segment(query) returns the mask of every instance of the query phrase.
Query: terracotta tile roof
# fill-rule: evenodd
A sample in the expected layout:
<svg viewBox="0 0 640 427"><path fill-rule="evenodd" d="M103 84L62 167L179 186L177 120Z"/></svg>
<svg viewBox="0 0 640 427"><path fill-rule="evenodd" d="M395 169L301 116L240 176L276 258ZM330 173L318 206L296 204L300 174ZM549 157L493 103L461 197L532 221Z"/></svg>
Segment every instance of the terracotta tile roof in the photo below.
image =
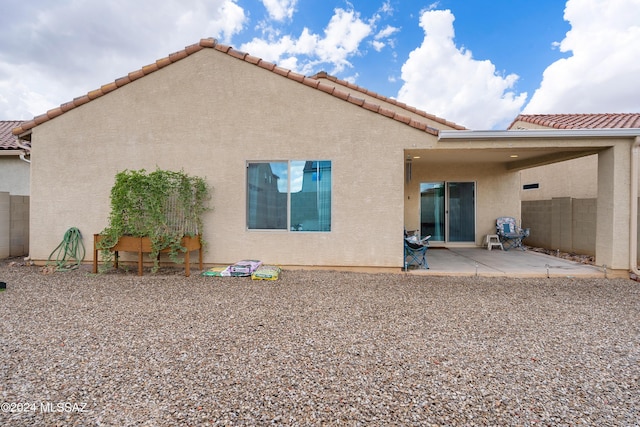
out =
<svg viewBox="0 0 640 427"><path fill-rule="evenodd" d="M15 136L13 135L12 130L17 127L18 127L24 123L23 121L0 121L0 150L19 150L22 148L17 145Z"/></svg>
<svg viewBox="0 0 640 427"><path fill-rule="evenodd" d="M230 46L220 44L214 39L201 39L199 43L188 46L183 50L174 53L127 75L62 105L32 119L15 128L12 134L19 135L43 123L108 93L184 58L205 48L211 48L236 58L317 90L325 92L337 98L393 119L433 135L438 135L438 130L418 121L357 97L356 94L348 93L337 89L330 85L321 82L318 78L305 76L250 55L234 49ZM405 108L410 111L410 107ZM354 91L363 91L354 89Z"/></svg>
<svg viewBox="0 0 640 427"><path fill-rule="evenodd" d="M604 113L602 114L561 114L519 115L512 123L509 127L510 130L516 122L520 121L558 129L590 129L613 128L640 128L640 113Z"/></svg>
<svg viewBox="0 0 640 427"><path fill-rule="evenodd" d="M352 90L360 92L369 96L398 107L436 122L441 123L454 129L461 130L466 130L465 127L428 113L391 98L385 96L349 82L330 75L323 71L309 77L315 79L326 79L335 82Z"/></svg>

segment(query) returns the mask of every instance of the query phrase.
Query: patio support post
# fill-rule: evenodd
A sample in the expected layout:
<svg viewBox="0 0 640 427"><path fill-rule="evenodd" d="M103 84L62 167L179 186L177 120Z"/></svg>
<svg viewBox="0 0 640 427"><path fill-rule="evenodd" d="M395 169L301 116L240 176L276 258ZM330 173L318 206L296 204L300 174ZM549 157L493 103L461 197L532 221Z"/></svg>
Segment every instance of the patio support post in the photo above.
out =
<svg viewBox="0 0 640 427"><path fill-rule="evenodd" d="M614 145L598 154L598 183L596 241L596 265L606 265L608 269L629 271L630 225L630 210L631 188L630 184L631 168L631 146L627 143Z"/></svg>

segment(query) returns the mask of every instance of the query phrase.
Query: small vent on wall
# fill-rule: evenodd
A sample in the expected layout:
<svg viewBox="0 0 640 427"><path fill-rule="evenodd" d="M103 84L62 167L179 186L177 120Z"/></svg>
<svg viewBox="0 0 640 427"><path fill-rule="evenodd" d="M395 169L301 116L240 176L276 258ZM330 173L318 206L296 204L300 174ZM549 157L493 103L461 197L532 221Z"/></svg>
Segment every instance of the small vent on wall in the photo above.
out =
<svg viewBox="0 0 640 427"><path fill-rule="evenodd" d="M539 189L539 183L533 183L531 184L524 184L523 186L523 190Z"/></svg>

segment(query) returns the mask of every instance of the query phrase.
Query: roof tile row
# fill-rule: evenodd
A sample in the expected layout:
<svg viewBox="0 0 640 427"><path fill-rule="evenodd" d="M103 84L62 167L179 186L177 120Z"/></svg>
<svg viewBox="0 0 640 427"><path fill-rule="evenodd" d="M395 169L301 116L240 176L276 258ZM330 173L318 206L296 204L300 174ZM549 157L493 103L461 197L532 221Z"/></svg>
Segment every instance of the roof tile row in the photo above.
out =
<svg viewBox="0 0 640 427"><path fill-rule="evenodd" d="M544 114L530 115L522 114L517 117L509 127L510 129L518 121L530 123L547 127L559 129L592 129L615 128L640 128L640 113L601 113L599 114Z"/></svg>
<svg viewBox="0 0 640 427"><path fill-rule="evenodd" d="M465 130L465 127L418 109L414 107L377 93L347 81L339 79L336 77L330 75L323 71L312 76L309 78L322 79L326 79L337 83L348 88L362 93L389 104L391 104L415 114L458 130Z"/></svg>
<svg viewBox="0 0 640 427"><path fill-rule="evenodd" d="M12 133L12 129L16 128L24 123L23 121L0 121L0 150L15 150L20 148L17 144L15 136Z"/></svg>

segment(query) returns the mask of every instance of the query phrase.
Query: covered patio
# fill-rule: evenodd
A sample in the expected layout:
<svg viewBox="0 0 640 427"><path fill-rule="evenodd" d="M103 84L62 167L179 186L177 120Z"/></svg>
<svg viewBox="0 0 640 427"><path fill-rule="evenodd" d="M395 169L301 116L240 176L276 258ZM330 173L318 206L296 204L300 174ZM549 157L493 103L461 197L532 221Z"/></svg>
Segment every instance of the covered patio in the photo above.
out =
<svg viewBox="0 0 640 427"><path fill-rule="evenodd" d="M551 258L544 260L540 254L533 254L468 252L480 247L486 235L494 233L496 217L512 215L520 225L521 213L519 194L521 186L519 170L572 159L594 154L598 155L598 182L596 248L596 263L621 277L631 271L636 272L637 223L631 219L637 217L638 177L637 152L640 142L639 129L586 129L553 130L474 131L440 131L437 144L432 146L405 148L405 229L418 230L421 236L432 235L429 257L430 274L453 272L463 274L494 275L565 275L593 274L602 277L604 272L592 267L576 267L564 264L562 260ZM436 261L443 252L448 254L439 266ZM449 249L438 254L436 247Z"/></svg>

